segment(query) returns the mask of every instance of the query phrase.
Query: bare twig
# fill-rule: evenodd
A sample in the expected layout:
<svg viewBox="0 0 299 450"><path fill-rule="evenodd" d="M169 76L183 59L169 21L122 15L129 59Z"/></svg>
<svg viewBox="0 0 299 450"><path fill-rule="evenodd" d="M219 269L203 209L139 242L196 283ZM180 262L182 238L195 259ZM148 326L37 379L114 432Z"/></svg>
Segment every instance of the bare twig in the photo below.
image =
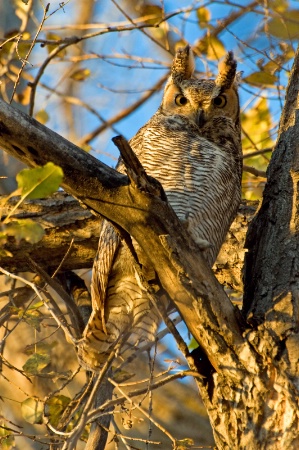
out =
<svg viewBox="0 0 299 450"><path fill-rule="evenodd" d="M36 43L37 39L38 36L42 29L44 23L46 19L46 15L49 9L50 5L50 3L48 3L44 9L44 12L43 17L33 40L27 53L25 57L22 61L22 65L16 79L10 101L10 104L12 101L18 84L22 73L24 68L28 61L28 59Z"/></svg>
<svg viewBox="0 0 299 450"><path fill-rule="evenodd" d="M47 66L55 56L56 56L63 50L69 46L78 43L81 39L77 37L71 37L73 38L68 38L67 42L61 44L56 48L52 50L41 66L33 82L28 85L31 87L30 97L29 110L29 115L33 115L34 106L35 100L35 95L38 83L44 72Z"/></svg>
<svg viewBox="0 0 299 450"><path fill-rule="evenodd" d="M125 398L125 399L129 401L130 404L134 405L134 407L138 410L146 417L158 428L171 440L175 447L176 441L176 440L167 429L160 424L160 423L153 419L153 417L143 408L138 404L133 402L129 395L126 394L115 381L110 378L108 378L108 379L112 385L113 384Z"/></svg>
<svg viewBox="0 0 299 450"><path fill-rule="evenodd" d="M28 257L33 270L37 273L44 279L46 283L54 289L62 299L64 302L70 315L72 326L73 324L73 331L76 338L80 338L82 332L84 328L84 324L77 306L72 300L65 290L63 288L60 283L52 278L39 266L30 258ZM43 292L50 300L49 294L44 288ZM53 305L53 298L51 302Z"/></svg>
<svg viewBox="0 0 299 450"><path fill-rule="evenodd" d="M113 350L110 354L107 360L100 371L94 384L90 395L86 403L79 421L72 431L70 435L69 439L67 439L62 449L63 450L73 450L76 448L76 444L84 428L88 421L88 414L96 397L97 393L104 378L121 344L119 343L115 345Z"/></svg>
<svg viewBox="0 0 299 450"><path fill-rule="evenodd" d="M127 399L127 397L133 398L133 397L138 396L145 394L148 390L148 385L143 388L137 389L133 391L126 394L127 396L118 397L117 399L107 401L101 406L90 411L87 418L89 423L102 415L104 410L114 406L123 404ZM195 371L189 370L181 371L172 375L170 375L157 382L152 384L150 387L151 391L157 389L168 383L178 379L183 379L188 376L192 376L192 377L201 379L201 376ZM118 386L122 386L119 383Z"/></svg>
<svg viewBox="0 0 299 450"><path fill-rule="evenodd" d="M107 119L104 124L101 125L94 130L83 137L80 141L78 145L83 146L87 144L91 141L97 136L105 130L126 117L132 112L134 111L144 103L150 98L162 87L164 83L168 78L169 74L167 74L160 78L156 84L154 85L152 89L144 94L135 102L127 108L110 119Z"/></svg>
<svg viewBox="0 0 299 450"><path fill-rule="evenodd" d="M244 165L243 166L243 171L250 173L257 177L261 177L266 179L267 177L266 172L262 171L250 166Z"/></svg>
<svg viewBox="0 0 299 450"><path fill-rule="evenodd" d="M80 37L74 36L70 38L68 37L61 39L36 39L35 43L38 43L44 45L42 46L49 45L53 46L58 45L58 46L66 44L66 46L70 45L74 42L70 42L73 40L77 42L95 37L109 33L115 33L129 31L142 28L152 28L156 26L152 24L145 24L143 23L139 25L120 25L109 27L109 26L104 28L99 31L92 33L87 34ZM21 39L19 43L26 44L31 44L33 40L27 39ZM0 42L4 42L6 39L0 37ZM14 38L15 42L17 39L15 36Z"/></svg>
<svg viewBox="0 0 299 450"><path fill-rule="evenodd" d="M115 432L116 436L120 438L123 442L127 449L130 450L132 449L132 447L127 445L126 440L129 440L139 442L143 442L147 444L160 445L161 445L161 442L157 441L153 441L146 439L139 438L128 436L124 436L120 431L113 417L112 419L112 423L115 430Z"/></svg>
<svg viewBox="0 0 299 450"><path fill-rule="evenodd" d="M272 152L273 149L271 148L265 148L267 149L257 150L253 152L243 154L243 160L249 158L260 155L270 152Z"/></svg>
<svg viewBox="0 0 299 450"><path fill-rule="evenodd" d="M68 338L70 342L74 342L74 339L67 323L60 309L54 300L47 291L43 293L47 298L49 302L45 301L39 291L38 287L33 283L29 281L22 277L13 274L0 267L0 271L8 277L22 282L30 287L34 291L36 295L43 303L49 311L58 324L63 330Z"/></svg>

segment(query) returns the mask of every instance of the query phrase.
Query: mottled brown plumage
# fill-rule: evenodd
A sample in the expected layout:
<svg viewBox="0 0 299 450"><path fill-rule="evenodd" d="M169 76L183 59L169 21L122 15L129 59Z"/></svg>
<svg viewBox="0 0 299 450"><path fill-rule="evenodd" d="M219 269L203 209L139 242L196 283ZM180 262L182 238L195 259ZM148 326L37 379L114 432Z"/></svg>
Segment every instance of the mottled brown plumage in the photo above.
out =
<svg viewBox="0 0 299 450"><path fill-rule="evenodd" d="M162 102L157 112L138 132L130 141L131 145L147 172L162 183L170 203L178 216L186 226L193 238L205 249L204 254L209 266L213 265L229 227L236 213L240 200L241 173L242 165L239 114L239 103L235 79L236 73L236 62L231 51L219 66L219 72L215 80L193 79L194 62L192 53L189 46L178 50L174 59L170 77L166 85ZM100 236L98 253L94 264L91 290L93 305L93 312L78 348L78 355L83 366L97 371L105 361L118 339L126 336L126 345L137 345L141 340L153 340L159 323L158 315L151 305L146 293L138 283L135 275L130 252L109 223L104 221ZM117 170L124 171L121 162ZM140 258L143 254L137 249Z"/></svg>

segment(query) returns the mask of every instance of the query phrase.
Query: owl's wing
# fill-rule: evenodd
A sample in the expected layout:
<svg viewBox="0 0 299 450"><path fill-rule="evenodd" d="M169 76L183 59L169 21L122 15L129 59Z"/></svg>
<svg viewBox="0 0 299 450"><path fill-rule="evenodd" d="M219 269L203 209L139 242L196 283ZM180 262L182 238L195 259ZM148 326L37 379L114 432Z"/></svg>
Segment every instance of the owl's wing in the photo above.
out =
<svg viewBox="0 0 299 450"><path fill-rule="evenodd" d="M100 313L104 332L107 332L104 317L106 292L109 278L113 264L114 258L121 240L114 228L108 221L104 220L101 229L96 257L94 261L92 272L91 290L92 304L93 311L98 310Z"/></svg>
<svg viewBox="0 0 299 450"><path fill-rule="evenodd" d="M101 316L102 323L104 331L107 332L104 318L106 293L110 275L116 254L121 241L120 237L113 226L108 221L104 220L101 229L96 257L93 265L92 274L91 289L92 305L93 311L99 311ZM129 142L133 149L138 156L142 150L142 143L145 127L144 125ZM120 173L125 173L125 168L120 158L116 168Z"/></svg>

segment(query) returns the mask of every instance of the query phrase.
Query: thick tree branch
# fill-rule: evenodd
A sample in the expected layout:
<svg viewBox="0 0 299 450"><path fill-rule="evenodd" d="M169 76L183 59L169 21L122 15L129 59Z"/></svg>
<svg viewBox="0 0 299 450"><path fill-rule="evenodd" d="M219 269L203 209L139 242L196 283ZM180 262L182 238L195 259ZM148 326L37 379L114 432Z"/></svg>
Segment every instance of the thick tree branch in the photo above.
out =
<svg viewBox="0 0 299 450"><path fill-rule="evenodd" d="M60 271L72 270L92 267L97 248L101 222L102 218L93 214L88 210L83 208L77 200L64 192L58 192L49 198L24 201L11 217L12 219L30 219L40 224L45 230L45 236L34 245L22 239L18 244L12 236L5 244L4 249L12 253L14 257L1 257L1 266L12 272L25 272L29 270L28 257L35 261L42 268L52 275L63 260ZM0 210L1 218L5 219L20 198L14 196Z"/></svg>
<svg viewBox="0 0 299 450"><path fill-rule="evenodd" d="M67 253L67 257L63 262L60 272L85 268L90 269L96 254L100 229L102 218L98 215L94 215L87 209L82 207L78 201L64 192L58 192L49 198L24 201L12 216L12 219L24 219L29 218L40 224L46 230L43 238L35 244L31 244L24 240L18 243L11 237L3 248L11 253L13 257L1 257L1 264L6 270L14 272L25 272L29 270L28 257L35 261L42 268L52 275ZM244 244L248 225L255 213L258 202L248 201L243 201L227 236L213 269L216 276L221 284L238 291L242 291L242 271L244 259ZM3 220L8 215L19 199L19 197L12 197L0 211Z"/></svg>
<svg viewBox="0 0 299 450"><path fill-rule="evenodd" d="M240 317L214 276L211 269L207 266L199 249L184 229L173 211L164 199L137 189L130 183L127 177L108 167L33 119L0 101L0 145L9 153L30 166L43 165L50 161L61 166L64 172L63 188L79 199L90 208L116 223L136 239L146 255L151 261L159 277L161 284L175 303L190 330L196 339L207 352L208 357L217 371L223 371L229 378L240 379L245 369L258 373L258 365L251 348L243 337L240 325Z"/></svg>

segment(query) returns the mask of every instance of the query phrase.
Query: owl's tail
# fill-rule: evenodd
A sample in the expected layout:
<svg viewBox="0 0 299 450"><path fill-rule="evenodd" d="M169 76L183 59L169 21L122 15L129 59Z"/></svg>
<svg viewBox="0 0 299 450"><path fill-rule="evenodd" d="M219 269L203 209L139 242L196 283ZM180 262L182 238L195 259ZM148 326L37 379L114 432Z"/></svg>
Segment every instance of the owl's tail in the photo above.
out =
<svg viewBox="0 0 299 450"><path fill-rule="evenodd" d="M142 341L148 342L154 340L160 320L156 311L153 307L146 293L138 284L134 275L127 275L114 280L109 286L107 293L107 303L105 309L105 322L104 324L99 311L94 310L84 332L82 340L78 344L78 356L80 364L88 370L99 371L107 360L117 343L121 343L121 352L123 353L129 349L133 349L139 346Z"/></svg>

